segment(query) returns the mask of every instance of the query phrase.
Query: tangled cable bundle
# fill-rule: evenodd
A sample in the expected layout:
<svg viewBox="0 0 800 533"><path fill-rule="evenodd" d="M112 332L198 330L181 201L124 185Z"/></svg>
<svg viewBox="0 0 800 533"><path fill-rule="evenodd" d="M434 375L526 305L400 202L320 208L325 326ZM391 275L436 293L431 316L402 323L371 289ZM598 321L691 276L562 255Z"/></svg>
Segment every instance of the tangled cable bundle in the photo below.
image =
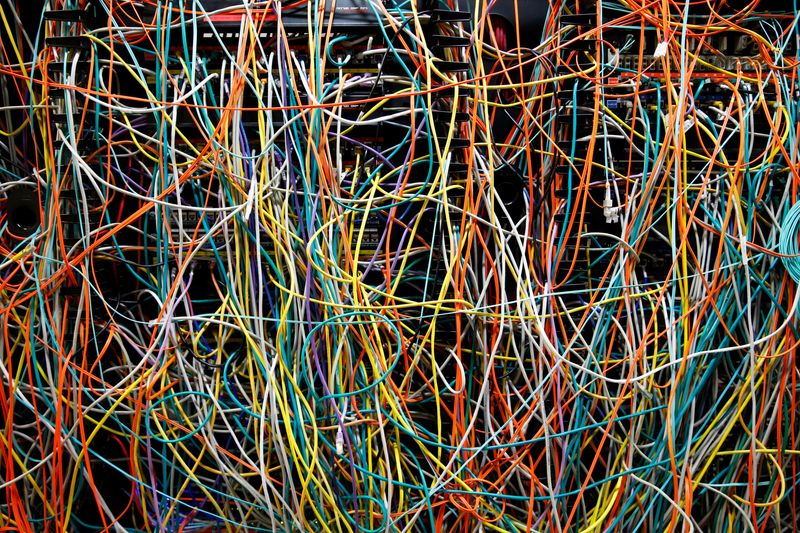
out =
<svg viewBox="0 0 800 533"><path fill-rule="evenodd" d="M510 0L192 0L49 0L43 11L1 0L0 105L0 407L1 531L605 532L724 531L796 531L798 518L798 282L800 278L798 12L792 2L553 0L549 5ZM542 28L522 21L544 16Z"/></svg>

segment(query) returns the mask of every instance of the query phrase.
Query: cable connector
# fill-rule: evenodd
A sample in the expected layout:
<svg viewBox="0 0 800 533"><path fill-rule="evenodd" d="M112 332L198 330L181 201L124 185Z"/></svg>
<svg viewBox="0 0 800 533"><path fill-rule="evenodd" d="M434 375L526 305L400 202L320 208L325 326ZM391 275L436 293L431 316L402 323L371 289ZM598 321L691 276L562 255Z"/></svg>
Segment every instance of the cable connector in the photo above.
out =
<svg viewBox="0 0 800 533"><path fill-rule="evenodd" d="M610 186L607 181L605 188L605 193L603 205L603 212L607 223L615 223L619 221L620 208L614 207L612 199Z"/></svg>
<svg viewBox="0 0 800 533"><path fill-rule="evenodd" d="M668 44L665 40L661 42L659 42L653 54L653 58L664 58L667 54L668 48Z"/></svg>
<svg viewBox="0 0 800 533"><path fill-rule="evenodd" d="M340 425L337 429L335 440L335 449L337 455L344 455L344 434Z"/></svg>

